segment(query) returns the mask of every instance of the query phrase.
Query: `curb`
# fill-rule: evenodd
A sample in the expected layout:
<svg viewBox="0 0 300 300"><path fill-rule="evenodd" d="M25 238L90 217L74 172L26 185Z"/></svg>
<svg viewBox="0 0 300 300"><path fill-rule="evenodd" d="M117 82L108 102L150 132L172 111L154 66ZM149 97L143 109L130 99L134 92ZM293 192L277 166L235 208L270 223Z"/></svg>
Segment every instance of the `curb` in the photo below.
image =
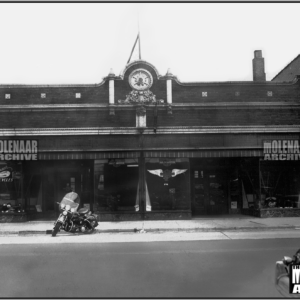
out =
<svg viewBox="0 0 300 300"><path fill-rule="evenodd" d="M157 233L170 232L213 232L236 231L263 231L286 230L296 230L300 228L293 226L286 225L288 226L279 226L257 227L223 227L201 228L151 228L147 229L143 228L145 232ZM27 230L22 231L0 231L0 236L17 236L44 235L48 235L52 233L52 230ZM142 229L133 228L135 229L102 229L104 230L97 229L93 234L110 233L139 233ZM59 233L62 235L69 234L69 233L62 231Z"/></svg>

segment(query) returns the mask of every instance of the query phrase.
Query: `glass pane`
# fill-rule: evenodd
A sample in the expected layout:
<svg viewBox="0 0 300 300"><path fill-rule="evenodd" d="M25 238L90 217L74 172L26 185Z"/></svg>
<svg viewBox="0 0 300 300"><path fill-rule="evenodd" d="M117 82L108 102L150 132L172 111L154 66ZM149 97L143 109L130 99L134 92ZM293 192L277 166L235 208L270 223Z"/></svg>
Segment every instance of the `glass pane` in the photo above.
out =
<svg viewBox="0 0 300 300"><path fill-rule="evenodd" d="M195 170L194 173L194 192L195 206L195 210L198 211L204 211L205 205L205 190L204 171L202 170Z"/></svg>
<svg viewBox="0 0 300 300"><path fill-rule="evenodd" d="M94 202L94 212L113 212L136 211L135 207L138 201L138 182L139 176L138 159L110 159L108 160L95 160L94 171L95 188L94 195L95 195Z"/></svg>
<svg viewBox="0 0 300 300"><path fill-rule="evenodd" d="M208 185L209 205L209 209L211 214L216 214L223 213L227 212L227 206L228 192L227 194L228 189L227 182L226 173L221 171L210 171L208 175Z"/></svg>
<svg viewBox="0 0 300 300"><path fill-rule="evenodd" d="M278 207L287 208L300 207L299 203L300 187L300 177L299 173L300 169L299 163L295 162L289 162L275 161L273 162L261 162L260 170L261 188L261 206L267 208Z"/></svg>
<svg viewBox="0 0 300 300"><path fill-rule="evenodd" d="M190 208L189 183L189 163L187 159L146 159L146 200L148 200L148 210L156 211L163 210L187 210Z"/></svg>
<svg viewBox="0 0 300 300"><path fill-rule="evenodd" d="M1 162L0 165L0 205L1 211L8 211L7 205L8 203L10 211L19 210L20 206L24 209L24 205L22 197L22 186L21 182L22 178L22 171L21 164L14 162Z"/></svg>

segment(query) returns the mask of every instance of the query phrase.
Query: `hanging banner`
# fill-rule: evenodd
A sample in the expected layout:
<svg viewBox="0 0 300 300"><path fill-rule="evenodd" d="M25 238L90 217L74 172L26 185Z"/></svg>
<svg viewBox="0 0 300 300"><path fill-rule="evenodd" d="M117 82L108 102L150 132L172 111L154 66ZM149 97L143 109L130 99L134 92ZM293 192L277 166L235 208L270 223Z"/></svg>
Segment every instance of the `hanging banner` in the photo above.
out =
<svg viewBox="0 0 300 300"><path fill-rule="evenodd" d="M38 141L36 140L0 140L0 160L8 161L13 160L37 160L38 154Z"/></svg>

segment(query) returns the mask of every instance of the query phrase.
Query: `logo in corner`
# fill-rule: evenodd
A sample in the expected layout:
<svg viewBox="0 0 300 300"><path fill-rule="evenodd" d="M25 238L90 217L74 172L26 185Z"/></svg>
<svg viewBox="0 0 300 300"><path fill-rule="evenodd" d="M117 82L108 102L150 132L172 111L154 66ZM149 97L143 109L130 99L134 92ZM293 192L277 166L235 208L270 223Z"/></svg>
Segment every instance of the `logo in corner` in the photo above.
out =
<svg viewBox="0 0 300 300"><path fill-rule="evenodd" d="M289 293L292 294L299 294L300 296L300 266L299 264L289 265L289 283L290 281L289 288Z"/></svg>

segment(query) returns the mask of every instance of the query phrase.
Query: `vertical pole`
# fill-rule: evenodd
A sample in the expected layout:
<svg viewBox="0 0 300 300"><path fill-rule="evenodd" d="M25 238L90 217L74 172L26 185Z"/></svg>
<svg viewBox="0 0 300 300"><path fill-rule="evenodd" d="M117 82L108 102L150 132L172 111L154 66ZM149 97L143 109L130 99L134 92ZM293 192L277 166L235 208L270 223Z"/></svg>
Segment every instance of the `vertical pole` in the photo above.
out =
<svg viewBox="0 0 300 300"><path fill-rule="evenodd" d="M190 212L192 208L192 204L191 201L192 203L191 187L192 186L191 181L193 180L193 176L191 177L191 167L190 158L189 158L187 163L188 165L188 171L189 169L188 178L188 183L187 187L188 193L188 199L190 199L188 208L189 208ZM192 173L193 175L193 171Z"/></svg>
<svg viewBox="0 0 300 300"><path fill-rule="evenodd" d="M261 159L259 157L259 167L258 165L259 169L259 209L261 206L261 198L262 200L261 193L261 168L260 163Z"/></svg>
<svg viewBox="0 0 300 300"><path fill-rule="evenodd" d="M27 203L25 202L24 195L24 181L23 183L24 178L23 171L24 171L23 167L23 163L21 160L21 195L22 203L21 203L25 210L27 209Z"/></svg>
<svg viewBox="0 0 300 300"><path fill-rule="evenodd" d="M139 18L139 9L138 12L138 35L139 39L138 37L139 41L139 58L141 61L141 45L140 40L141 38L140 33Z"/></svg>
<svg viewBox="0 0 300 300"><path fill-rule="evenodd" d="M141 61L141 46L140 41L141 37L140 36L140 32L139 34L139 58Z"/></svg>
<svg viewBox="0 0 300 300"><path fill-rule="evenodd" d="M143 132L141 132L140 135L140 149L141 147L139 162L139 185L140 189L139 190L139 201L140 211L142 219L145 219L145 161L143 149Z"/></svg>

